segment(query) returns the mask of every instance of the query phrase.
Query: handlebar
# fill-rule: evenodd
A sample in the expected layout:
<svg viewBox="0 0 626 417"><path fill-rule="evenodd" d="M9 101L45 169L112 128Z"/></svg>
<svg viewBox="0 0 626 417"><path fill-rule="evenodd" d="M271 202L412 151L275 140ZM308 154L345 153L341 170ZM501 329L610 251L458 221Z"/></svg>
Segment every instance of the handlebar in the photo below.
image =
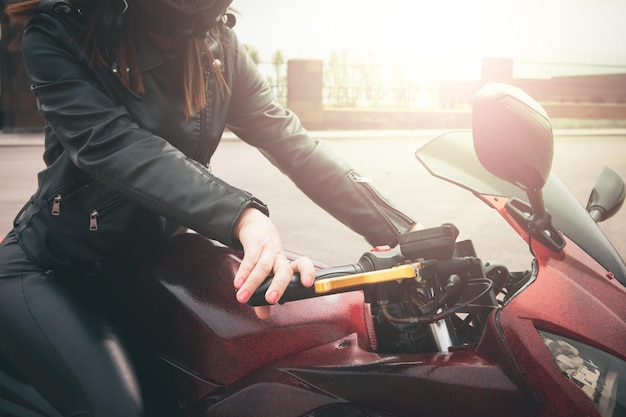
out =
<svg viewBox="0 0 626 417"><path fill-rule="evenodd" d="M404 258L400 254L393 252L374 254L372 252L363 254L357 263L340 266L316 269L316 273L314 283L311 287L307 288L302 285L300 281L300 275L295 273L279 302L281 304L285 302L309 298L333 292L351 291L361 278L356 278L357 282L351 281L351 277L373 271L389 268L402 262ZM253 294L249 300L247 305L254 306L268 305L265 299L265 294L271 282L272 278L270 275Z"/></svg>
<svg viewBox="0 0 626 417"><path fill-rule="evenodd" d="M319 269L316 273L314 284L310 287L304 287L301 283L299 274L295 273L278 303L281 303L341 292L349 291L373 284L417 277L421 264L417 263L397 266L377 271L366 271L360 263L343 266ZM254 293L248 301L248 305L253 306L267 305L265 294L273 278L269 277Z"/></svg>
<svg viewBox="0 0 626 417"><path fill-rule="evenodd" d="M314 284L310 287L304 287L301 283L299 274L295 273L278 303L282 303L365 288L366 286L393 281L409 279L419 279L421 270L434 268L437 273L447 276L469 270L475 264L476 258L456 258L440 261L427 261L399 264L397 256L383 257L370 253L365 253L357 263L340 266L317 269ZM268 277L264 282L253 294L247 304L251 306L268 305L265 295L273 277Z"/></svg>

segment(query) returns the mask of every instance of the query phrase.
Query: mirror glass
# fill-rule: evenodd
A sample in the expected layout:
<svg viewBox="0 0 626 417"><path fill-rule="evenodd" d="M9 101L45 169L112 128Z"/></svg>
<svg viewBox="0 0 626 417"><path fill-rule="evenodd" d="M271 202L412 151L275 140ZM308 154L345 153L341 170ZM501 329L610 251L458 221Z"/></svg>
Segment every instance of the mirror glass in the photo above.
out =
<svg viewBox="0 0 626 417"><path fill-rule="evenodd" d="M547 113L534 99L517 87L496 83L487 83L474 97L472 115L473 140L476 153L482 165L494 175L519 187L525 191L540 190L550 174L554 149L552 129Z"/></svg>

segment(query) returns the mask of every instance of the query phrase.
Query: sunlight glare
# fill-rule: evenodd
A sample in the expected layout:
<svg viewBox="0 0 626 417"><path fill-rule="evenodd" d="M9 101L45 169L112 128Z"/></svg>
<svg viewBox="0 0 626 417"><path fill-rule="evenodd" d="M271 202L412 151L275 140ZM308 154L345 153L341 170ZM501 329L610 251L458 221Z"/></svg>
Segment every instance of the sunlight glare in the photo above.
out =
<svg viewBox="0 0 626 417"><path fill-rule="evenodd" d="M486 53L491 54L507 53L496 48L486 52L482 37L497 37L496 33L483 33L484 21L494 21L501 10L497 7L489 8L492 12L485 14L484 9L473 3L453 0L434 2L403 0L396 0L386 3L388 7L381 11L364 3L364 7L353 9L349 12L350 18L342 20L340 27L333 27L332 34L327 34L329 40L334 39L335 44L349 51L350 55L354 57L372 51L382 60L392 60L413 65L423 63L437 65L440 70L447 69L459 77L474 76L479 69L481 57Z"/></svg>

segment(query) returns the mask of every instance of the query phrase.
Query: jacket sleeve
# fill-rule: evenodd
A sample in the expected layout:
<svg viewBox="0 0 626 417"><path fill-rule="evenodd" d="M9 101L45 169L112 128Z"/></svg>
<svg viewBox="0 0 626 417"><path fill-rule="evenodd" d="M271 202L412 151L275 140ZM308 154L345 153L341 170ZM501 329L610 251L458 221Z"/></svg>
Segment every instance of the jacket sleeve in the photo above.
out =
<svg viewBox="0 0 626 417"><path fill-rule="evenodd" d="M210 174L206 167L184 155L165 140L141 128L131 120L128 112L99 86L71 31L70 20L57 15L78 12L64 5L64 10L55 10L56 16L41 12L34 16L25 32L23 40L23 55L27 71L32 83L32 90L37 98L39 110L75 165L94 179L113 191L146 208L209 237L230 245L237 245L232 236L235 225L244 208L253 206L268 214L266 207L249 193L231 186Z"/></svg>
<svg viewBox="0 0 626 417"><path fill-rule="evenodd" d="M415 222L396 208L372 187L368 179L360 176L344 161L332 153L323 142L313 140L301 124L297 116L280 105L247 54L244 47L232 40L237 49L235 61L235 77L233 81L232 102L228 126L237 136L258 148L274 165L291 178L298 187L317 204L351 229L365 237L370 244L396 246L399 233L405 233Z"/></svg>

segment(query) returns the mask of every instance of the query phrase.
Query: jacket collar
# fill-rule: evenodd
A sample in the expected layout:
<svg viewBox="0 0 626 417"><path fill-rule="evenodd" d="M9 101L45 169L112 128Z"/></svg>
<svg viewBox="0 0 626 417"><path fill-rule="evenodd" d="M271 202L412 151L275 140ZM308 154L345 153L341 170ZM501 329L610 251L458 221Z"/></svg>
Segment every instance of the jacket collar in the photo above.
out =
<svg viewBox="0 0 626 417"><path fill-rule="evenodd" d="M137 58L139 63L139 67L142 72L150 70L163 64L164 63L163 54L157 47L144 30L140 30L136 39L137 45Z"/></svg>

